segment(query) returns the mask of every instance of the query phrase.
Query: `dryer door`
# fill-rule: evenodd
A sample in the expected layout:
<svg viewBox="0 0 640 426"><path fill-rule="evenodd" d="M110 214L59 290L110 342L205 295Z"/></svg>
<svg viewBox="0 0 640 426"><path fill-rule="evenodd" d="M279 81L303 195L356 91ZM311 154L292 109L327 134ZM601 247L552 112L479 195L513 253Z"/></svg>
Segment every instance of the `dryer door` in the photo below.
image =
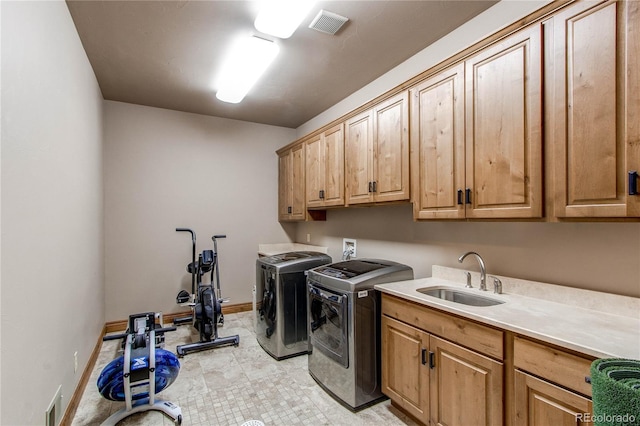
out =
<svg viewBox="0 0 640 426"><path fill-rule="evenodd" d="M308 284L309 304L309 328L310 342L313 348L320 351L346 368L349 366L348 351L348 305L349 301L348 294L329 290L319 286L310 280Z"/></svg>

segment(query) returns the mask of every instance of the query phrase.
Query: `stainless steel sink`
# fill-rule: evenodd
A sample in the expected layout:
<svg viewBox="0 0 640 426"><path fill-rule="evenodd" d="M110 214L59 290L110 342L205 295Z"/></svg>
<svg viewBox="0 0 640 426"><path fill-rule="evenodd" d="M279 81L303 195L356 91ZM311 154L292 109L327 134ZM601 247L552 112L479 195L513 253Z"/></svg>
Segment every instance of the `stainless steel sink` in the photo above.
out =
<svg viewBox="0 0 640 426"><path fill-rule="evenodd" d="M442 287L428 287L416 290L423 294L441 299L471 306L492 306L505 303L504 301L474 294L465 291L461 291L454 288L440 286Z"/></svg>

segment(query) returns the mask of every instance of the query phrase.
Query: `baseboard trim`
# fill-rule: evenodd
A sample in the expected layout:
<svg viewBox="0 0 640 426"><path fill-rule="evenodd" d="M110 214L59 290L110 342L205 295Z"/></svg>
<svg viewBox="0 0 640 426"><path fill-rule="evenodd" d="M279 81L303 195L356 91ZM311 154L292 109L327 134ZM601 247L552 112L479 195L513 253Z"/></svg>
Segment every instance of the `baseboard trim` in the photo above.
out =
<svg viewBox="0 0 640 426"><path fill-rule="evenodd" d="M68 405L60 422L60 426L66 426L71 425L74 417L79 406L81 399L96 363L102 346L102 339L106 332L106 324L100 334L89 359L84 369L80 380L74 392Z"/></svg>

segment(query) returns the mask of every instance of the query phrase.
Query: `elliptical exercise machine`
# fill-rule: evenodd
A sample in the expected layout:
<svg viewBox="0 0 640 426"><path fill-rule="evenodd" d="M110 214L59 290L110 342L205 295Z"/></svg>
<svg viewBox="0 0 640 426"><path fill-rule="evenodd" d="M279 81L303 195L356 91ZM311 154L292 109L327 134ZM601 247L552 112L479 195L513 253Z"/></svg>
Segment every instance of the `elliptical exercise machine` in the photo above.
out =
<svg viewBox="0 0 640 426"><path fill-rule="evenodd" d="M183 290L178 293L176 301L179 305L188 302L192 310L192 315L174 320L175 325L190 323L200 332L200 342L181 345L177 346L176 351L180 358L190 352L205 350L227 345L239 346L239 335L224 337L218 337L218 325L223 325L224 321L221 304L227 301L221 297L217 246L217 239L226 238L226 235L214 235L212 238L214 246L214 250L203 250L196 261L196 236L193 230L186 228L176 228L176 232L190 232L192 240L192 262L187 265L187 271L192 275L192 285L191 294ZM202 284L202 276L210 272L210 283Z"/></svg>

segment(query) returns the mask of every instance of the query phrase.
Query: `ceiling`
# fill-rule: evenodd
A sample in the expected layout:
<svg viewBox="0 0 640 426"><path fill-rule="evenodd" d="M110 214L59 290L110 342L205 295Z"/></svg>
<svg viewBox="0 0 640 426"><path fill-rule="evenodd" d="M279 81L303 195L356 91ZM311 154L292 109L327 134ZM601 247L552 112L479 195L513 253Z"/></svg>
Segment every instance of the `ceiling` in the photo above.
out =
<svg viewBox="0 0 640 426"><path fill-rule="evenodd" d="M498 1L438 1L434 0L394 1L319 1L290 39L280 40L260 34L252 27L258 9L256 1L143 1L67 0L67 4L101 89L104 99L286 127L296 128L380 76L491 6ZM280 55L240 104L230 104L219 101L215 96L214 82L227 48L236 36L243 33L259 35L276 41L280 46ZM349 21L333 36L307 28L309 24L321 8L348 17Z"/></svg>

